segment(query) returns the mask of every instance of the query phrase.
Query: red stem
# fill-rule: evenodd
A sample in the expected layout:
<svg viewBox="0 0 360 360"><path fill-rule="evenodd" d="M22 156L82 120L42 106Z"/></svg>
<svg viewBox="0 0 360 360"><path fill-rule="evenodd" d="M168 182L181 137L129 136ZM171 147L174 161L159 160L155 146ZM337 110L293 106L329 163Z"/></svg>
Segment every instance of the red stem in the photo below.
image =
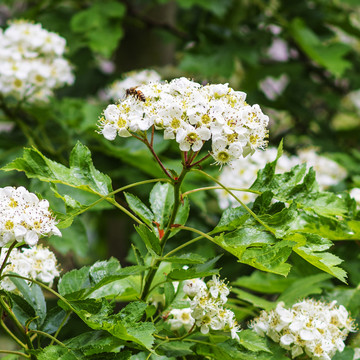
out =
<svg viewBox="0 0 360 360"><path fill-rule="evenodd" d="M207 155L202 158L198 161L190 165L192 167L197 165L201 162L205 160L212 155L209 153Z"/></svg>

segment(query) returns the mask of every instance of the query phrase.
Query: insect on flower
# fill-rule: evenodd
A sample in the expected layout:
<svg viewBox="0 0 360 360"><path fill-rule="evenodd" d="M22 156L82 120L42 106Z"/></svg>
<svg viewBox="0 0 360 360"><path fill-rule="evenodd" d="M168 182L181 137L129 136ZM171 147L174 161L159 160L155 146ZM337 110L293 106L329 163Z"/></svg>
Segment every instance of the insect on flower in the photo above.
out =
<svg viewBox="0 0 360 360"><path fill-rule="evenodd" d="M132 87L126 90L126 97L130 95L141 101L145 102L146 101L146 97L145 96L140 90L135 90L138 88L136 87Z"/></svg>

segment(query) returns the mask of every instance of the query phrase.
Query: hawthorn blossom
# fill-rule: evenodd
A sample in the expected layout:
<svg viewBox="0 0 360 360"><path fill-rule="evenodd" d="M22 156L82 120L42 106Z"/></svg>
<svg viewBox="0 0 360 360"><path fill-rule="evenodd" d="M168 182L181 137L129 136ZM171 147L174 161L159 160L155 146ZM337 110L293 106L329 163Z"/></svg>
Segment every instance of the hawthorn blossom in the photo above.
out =
<svg viewBox="0 0 360 360"><path fill-rule="evenodd" d="M246 94L232 89L226 84L215 84L203 86L185 78L173 79L170 83L153 83L136 87L135 94L126 96L117 105L111 104L105 109L99 123L99 131L107 140L114 140L117 136L124 137L143 133L154 126L156 130L163 131L164 140L174 139L178 143L180 150L185 152L190 151L198 152L207 141L211 141L211 154L217 164L221 165L228 164L241 157L245 157L266 146L268 116L264 115L258 105L249 106L245 101Z"/></svg>
<svg viewBox="0 0 360 360"><path fill-rule="evenodd" d="M14 97L18 100L27 100L28 102L47 101L53 94L53 90L66 85L71 85L74 81L74 77L70 63L63 57L66 45L66 40L57 34L46 30L42 28L41 24L34 24L25 20L16 20L9 23L9 27L0 33L0 60L1 64L0 71L0 93L6 96L10 95Z"/></svg>
<svg viewBox="0 0 360 360"><path fill-rule="evenodd" d="M274 310L261 312L260 316L251 322L250 327L257 333L262 336L268 336L275 342L279 343L281 347L291 352L292 359L298 356L305 352L310 358L320 360L330 360L337 351L342 352L345 346L344 342L349 332L355 331L354 320L349 316L348 312L344 306L336 306L336 300L329 304L311 299L306 299L295 304L289 309L285 308L283 302L279 302Z"/></svg>
<svg viewBox="0 0 360 360"><path fill-rule="evenodd" d="M61 236L61 233L56 226L57 222L49 210L49 204L47 200L40 200L35 194L31 193L23 187L14 188L9 186L4 188L0 188L0 248L14 241L21 242L23 241L27 244L31 246L35 245L41 237L53 235Z"/></svg>
<svg viewBox="0 0 360 360"><path fill-rule="evenodd" d="M17 248L12 249L7 261L7 265L5 267L2 275L12 272L24 277L40 281L51 286L55 278L59 276L60 272L58 267L57 260L54 253L47 248L43 248L41 245L30 248L25 248L20 250ZM9 276L5 276L0 282L0 289L3 289L7 291L15 291L16 287ZM3 249L3 250L0 256L0 266L2 265L7 254L8 249Z"/></svg>

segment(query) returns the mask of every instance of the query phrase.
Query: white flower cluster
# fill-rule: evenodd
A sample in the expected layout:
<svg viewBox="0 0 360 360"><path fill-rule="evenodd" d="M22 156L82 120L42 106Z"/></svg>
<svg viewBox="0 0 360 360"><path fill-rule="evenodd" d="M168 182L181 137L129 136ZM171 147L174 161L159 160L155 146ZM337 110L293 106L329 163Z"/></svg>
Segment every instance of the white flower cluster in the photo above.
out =
<svg viewBox="0 0 360 360"><path fill-rule="evenodd" d="M64 38L54 33L48 31L42 28L41 24L34 24L23 20L10 22L10 26L4 31L0 31L0 92L4 95L11 95L20 100L26 99L30 102L41 101L46 101L53 93L53 89L61 87L66 84L70 85L74 82L74 78L70 64L63 56L65 50L66 42Z"/></svg>
<svg viewBox="0 0 360 360"><path fill-rule="evenodd" d="M19 242L23 241L27 244L31 246L35 245L40 237L53 235L61 236L61 233L56 226L57 222L49 210L49 204L47 200L39 200L35 194L31 193L23 187L14 188L9 186L4 188L0 188L0 247L1 247L15 240Z"/></svg>
<svg viewBox="0 0 360 360"><path fill-rule="evenodd" d="M305 352L310 358L320 360L330 360L337 350L341 352L345 346L344 341L350 331L355 331L354 323L344 306L336 306L336 301L328 304L310 299L306 299L295 304L289 309L284 308L284 303L280 302L275 309L268 312L263 311L249 326L262 336L267 335L275 342L279 343L281 347L291 351L292 359Z"/></svg>
<svg viewBox="0 0 360 360"><path fill-rule="evenodd" d="M2 275L12 272L24 277L43 282L52 286L55 277L58 277L60 274L57 263L57 260L53 252L51 252L48 248L44 248L40 245L27 249L20 250L16 248L12 249L12 250L7 261L7 266L5 267ZM14 291L16 288L15 284L11 281L11 277L5 276L0 282L0 289L3 289L7 291ZM4 261L7 253L7 249L3 249L0 258L0 266Z"/></svg>
<svg viewBox="0 0 360 360"><path fill-rule="evenodd" d="M127 89L135 87L141 85L160 82L162 77L154 70L149 70L145 70L137 71L131 71L123 74L123 80L117 80L112 83L107 89L105 89L104 99L108 100L112 100L116 101L125 97Z"/></svg>
<svg viewBox="0 0 360 360"><path fill-rule="evenodd" d="M200 330L203 334L207 334L211 330L217 330L230 331L231 337L238 340L239 338L237 334L240 328L236 321L234 313L230 310L223 307L227 301L227 297L230 292L226 284L215 276L211 280L206 283L200 279L185 280L183 290L190 299L190 308L180 309L173 309L169 314L175 317L168 320L171 325L171 329L175 330L179 328L183 325L188 332L195 324Z"/></svg>
<svg viewBox="0 0 360 360"><path fill-rule="evenodd" d="M119 104L110 104L104 111L104 115L100 120L100 131L107 140L114 140L117 135L124 137L131 136L131 132L137 133L144 132L154 125L156 129L164 131L164 139L175 139L178 143L181 151L200 151L205 141L212 140L212 149L211 153L216 163L222 165L254 153L257 148L263 148L266 144L268 116L264 115L258 105L249 106L245 101L246 93L235 91L226 84L216 84L203 86L185 78L179 78L163 84L157 83L139 86Z"/></svg>
<svg viewBox="0 0 360 360"><path fill-rule="evenodd" d="M347 176L346 170L341 166L335 162L323 156L317 154L313 148L298 151L298 156L291 156L284 154L278 159L276 170L277 173L283 173L289 171L294 166L306 162L308 168L313 167L316 172L316 179L321 190L324 190L330 186L337 184ZM261 151L257 152L251 157L234 161L231 166L225 166L222 171L219 177L219 181L228 188L233 188L248 189L256 179L257 173L260 169L264 168L267 163L275 160L277 153L276 148L269 148L265 151ZM239 204L229 193L222 189L216 190L219 201L220 208L225 209L231 206L236 208ZM242 191L232 191L242 202L247 203L255 200L256 195L250 192Z"/></svg>

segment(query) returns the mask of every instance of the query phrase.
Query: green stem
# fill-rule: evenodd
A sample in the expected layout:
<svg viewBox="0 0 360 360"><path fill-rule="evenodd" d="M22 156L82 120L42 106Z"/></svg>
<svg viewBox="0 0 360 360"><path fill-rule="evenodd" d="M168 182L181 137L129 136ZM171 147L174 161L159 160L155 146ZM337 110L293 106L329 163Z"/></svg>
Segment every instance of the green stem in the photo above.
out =
<svg viewBox="0 0 360 360"><path fill-rule="evenodd" d="M205 187L199 188L192 190L186 192L181 195L184 197L195 192L211 190L223 189L223 187L219 186L208 186L210 187ZM260 192L255 190L240 188L238 188L229 187L226 189L230 190L246 192L254 193L259 195L262 193Z"/></svg>
<svg viewBox="0 0 360 360"><path fill-rule="evenodd" d="M113 201L108 199L106 200L115 206L115 207L119 208L119 209L130 217L136 222L141 225L144 223L140 220L129 211L121 205L115 201Z"/></svg>
<svg viewBox="0 0 360 360"><path fill-rule="evenodd" d="M171 215L167 226L162 239L160 239L162 252L171 233L171 229L177 214L179 207L181 203L180 191L181 185L186 175L189 171L189 168L183 165L183 169L178 179L173 181L174 191L174 203ZM141 295L141 299L146 299L150 292L149 291L151 287L152 282L155 276L159 266L161 262L161 259L157 259L153 258L150 269L146 276L143 290Z"/></svg>
<svg viewBox="0 0 360 360"><path fill-rule="evenodd" d="M5 350L0 350L0 353L9 354L11 354L24 357L26 358L30 358L30 355L27 355L23 353L15 351Z"/></svg>
<svg viewBox="0 0 360 360"><path fill-rule="evenodd" d="M23 348L25 349L27 348L25 344L18 339L15 334L14 335L8 327L7 327L2 319L2 315L3 311L1 311L0 314L1 318L0 319L0 327L3 328L6 333L19 345Z"/></svg>
<svg viewBox="0 0 360 360"><path fill-rule="evenodd" d="M7 261L9 257L11 252L16 245L17 243L16 239L11 245L8 250L3 263L2 264L0 270L0 278L1 276L1 275L3 271L7 264Z"/></svg>
<svg viewBox="0 0 360 360"><path fill-rule="evenodd" d="M80 210L74 214L73 213L73 217L77 216L81 214L105 200L106 200L112 204L113 204L113 200L108 198L120 192L128 189L133 187L149 183L158 182L169 182L170 180L166 178L156 178L158 179L154 179L137 182L117 189L111 192L104 196L102 196L97 200L85 208Z"/></svg>
<svg viewBox="0 0 360 360"><path fill-rule="evenodd" d="M66 344L64 344L53 336L45 332L37 330L29 330L28 333L33 333L37 334L42 335L51 339L52 339L52 342L55 342L61 346L66 347L64 348L68 348L64 345Z"/></svg>
<svg viewBox="0 0 360 360"><path fill-rule="evenodd" d="M75 310L69 302L62 296L54 290L52 289L48 286L36 280L18 275L14 274L6 274L2 276L5 277L13 277L23 279L34 283L41 287L50 292L61 300L69 307L71 311L75 312Z"/></svg>
<svg viewBox="0 0 360 360"><path fill-rule="evenodd" d="M189 231L194 232L202 236L201 237L201 238L204 237L213 242L216 243L214 239L214 238L207 234L201 231L194 228L181 225L182 226L178 226L177 229L180 229ZM194 238L192 241L195 240ZM196 239L198 239L197 237Z"/></svg>
<svg viewBox="0 0 360 360"><path fill-rule="evenodd" d="M63 320L59 326L55 334L54 335L54 340L53 338L49 345L53 345L53 344L59 333L62 328L71 314L70 310L69 312L68 310L67 313Z"/></svg>
<svg viewBox="0 0 360 360"><path fill-rule="evenodd" d="M199 236L199 237L193 239L183 244L167 253L162 259L162 260L166 260L166 258L167 258L176 252L187 246L192 244L203 238L203 236Z"/></svg>
<svg viewBox="0 0 360 360"><path fill-rule="evenodd" d="M28 335L27 334L24 328L10 308L6 303L0 295L0 304L9 317L11 318L15 325L23 335L24 336L27 347L27 349L33 349L33 346ZM31 356L32 360L34 358L35 360L35 357Z"/></svg>
<svg viewBox="0 0 360 360"><path fill-rule="evenodd" d="M253 218L266 228L269 232L274 233L274 230L267 225L245 204L231 191L225 186L221 183L215 178L203 171L198 169L193 169L193 171L196 171L209 178L213 181L219 185L233 197L240 203Z"/></svg>

